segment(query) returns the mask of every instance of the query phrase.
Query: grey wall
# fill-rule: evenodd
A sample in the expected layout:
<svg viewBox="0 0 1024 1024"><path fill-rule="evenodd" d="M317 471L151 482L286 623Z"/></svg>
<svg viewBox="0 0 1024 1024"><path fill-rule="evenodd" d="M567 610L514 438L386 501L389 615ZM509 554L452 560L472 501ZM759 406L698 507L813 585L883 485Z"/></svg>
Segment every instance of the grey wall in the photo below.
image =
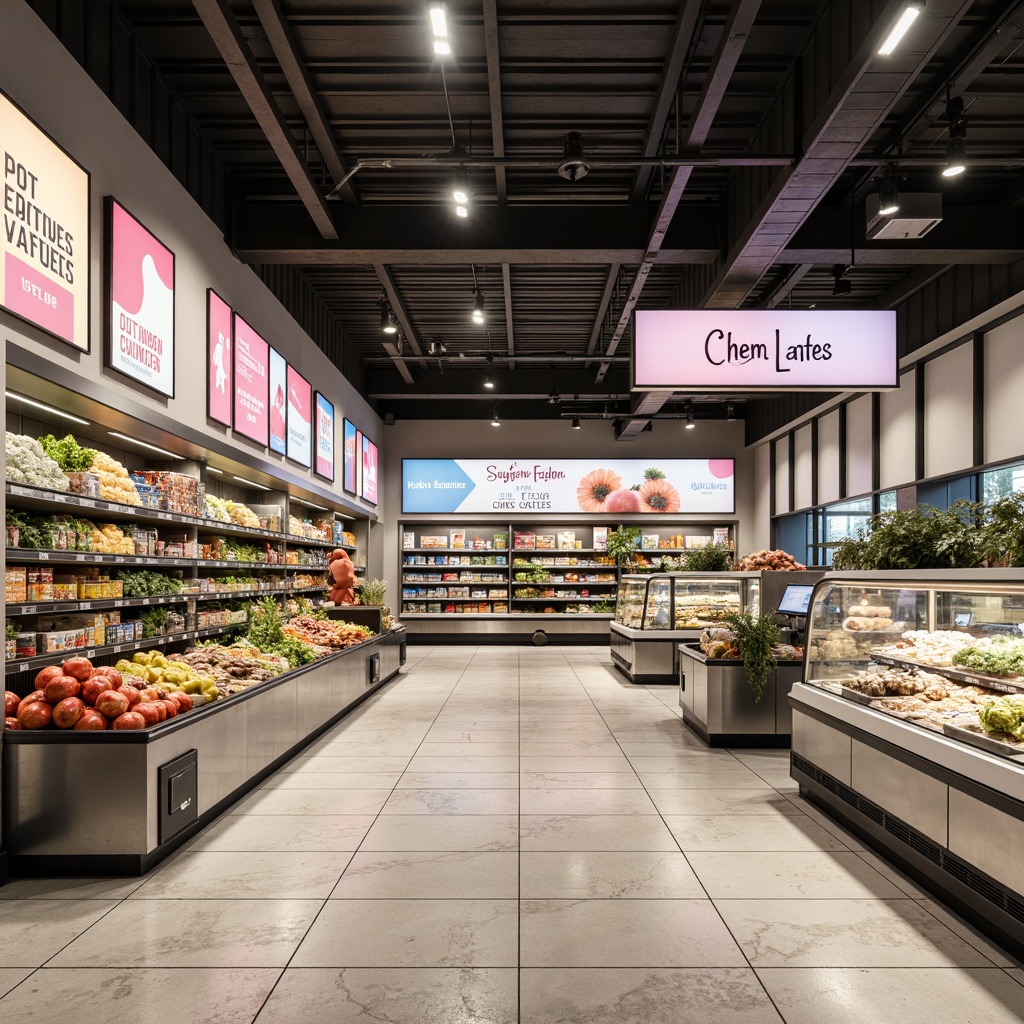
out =
<svg viewBox="0 0 1024 1024"><path fill-rule="evenodd" d="M280 460L206 420L206 288L212 287L336 405L336 492L341 493L341 420L346 416L380 445L383 425L377 415L297 324L251 270L235 259L220 233L175 178L26 4L18 0L0 0L0 88L91 173L91 354L82 354L0 311L0 326L4 339L59 364L76 365L76 372L91 382L101 382L113 407L126 398L153 404L175 420L222 438L249 461L262 460L270 473ZM169 401L103 368L102 309L103 197L111 193L176 253L176 397ZM313 480L311 474L288 463L288 473ZM296 217L308 216L299 208Z"/></svg>

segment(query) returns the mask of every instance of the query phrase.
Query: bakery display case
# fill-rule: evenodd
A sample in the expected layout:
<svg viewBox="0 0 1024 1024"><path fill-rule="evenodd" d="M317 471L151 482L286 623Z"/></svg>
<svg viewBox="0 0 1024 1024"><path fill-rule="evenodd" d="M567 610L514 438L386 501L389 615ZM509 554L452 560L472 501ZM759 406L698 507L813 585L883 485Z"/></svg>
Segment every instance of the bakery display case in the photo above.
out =
<svg viewBox="0 0 1024 1024"><path fill-rule="evenodd" d="M615 617L609 629L612 661L633 683L675 683L677 676L677 648L680 643L697 639L702 629L720 623L729 612L757 611L760 606L760 572L699 573L672 572L622 576L617 595Z"/></svg>
<svg viewBox="0 0 1024 1024"><path fill-rule="evenodd" d="M1006 569L833 573L816 585L809 615L803 680L794 686L789 698L793 717L791 772L805 795L878 848L1002 944L1020 953L1024 944L1024 808L1024 571Z"/></svg>

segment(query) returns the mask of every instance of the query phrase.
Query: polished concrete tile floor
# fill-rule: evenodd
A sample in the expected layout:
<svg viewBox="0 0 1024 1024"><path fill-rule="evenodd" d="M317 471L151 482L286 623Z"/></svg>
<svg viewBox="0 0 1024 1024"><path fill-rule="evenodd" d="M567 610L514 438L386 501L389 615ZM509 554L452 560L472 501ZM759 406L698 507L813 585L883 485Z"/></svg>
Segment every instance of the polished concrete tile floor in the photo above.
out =
<svg viewBox="0 0 1024 1024"><path fill-rule="evenodd" d="M0 889L0 1021L150 1024L357 1024L663 1024L698 1021L714 1024L1006 1024L1024 1019L1024 975L1019 966L801 799L788 774L788 752L708 750L681 724L674 687L633 687L614 671L604 648L412 648L405 672L150 875L142 879L17 881Z"/></svg>

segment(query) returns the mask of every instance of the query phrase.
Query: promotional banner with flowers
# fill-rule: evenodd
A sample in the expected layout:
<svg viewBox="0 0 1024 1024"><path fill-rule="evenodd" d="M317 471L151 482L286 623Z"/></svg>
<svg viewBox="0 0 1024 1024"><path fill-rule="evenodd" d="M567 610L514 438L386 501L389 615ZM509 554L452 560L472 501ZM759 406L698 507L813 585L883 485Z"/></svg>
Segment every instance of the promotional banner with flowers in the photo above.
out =
<svg viewBox="0 0 1024 1024"><path fill-rule="evenodd" d="M510 461L403 459L403 513L432 513L549 512L561 514L591 513L620 515L632 513L671 514L734 513L735 507L733 459L639 460L514 460Z"/></svg>

